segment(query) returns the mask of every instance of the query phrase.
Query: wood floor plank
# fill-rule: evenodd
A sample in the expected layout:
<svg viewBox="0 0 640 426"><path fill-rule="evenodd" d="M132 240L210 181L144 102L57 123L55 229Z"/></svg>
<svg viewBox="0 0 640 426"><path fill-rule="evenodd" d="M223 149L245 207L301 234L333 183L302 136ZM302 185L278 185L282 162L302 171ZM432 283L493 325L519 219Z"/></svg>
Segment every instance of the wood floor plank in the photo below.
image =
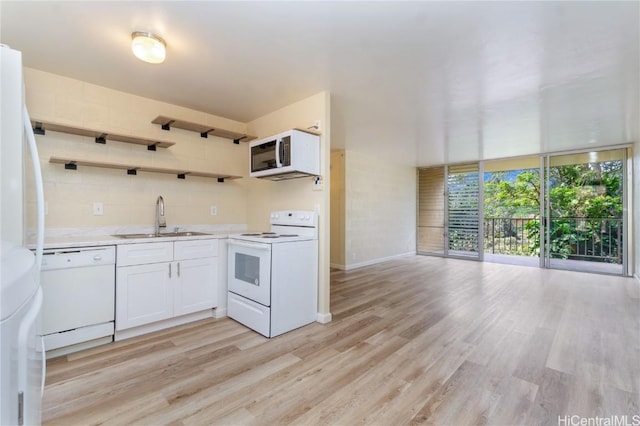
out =
<svg viewBox="0 0 640 426"><path fill-rule="evenodd" d="M640 397L640 285L635 279L420 256L411 256L351 271L330 271L333 321L327 324L315 323L269 340L228 318L203 320L49 360L43 407L43 423L71 425L108 424L334 425L473 424L558 424L558 415L605 416L638 414Z"/></svg>

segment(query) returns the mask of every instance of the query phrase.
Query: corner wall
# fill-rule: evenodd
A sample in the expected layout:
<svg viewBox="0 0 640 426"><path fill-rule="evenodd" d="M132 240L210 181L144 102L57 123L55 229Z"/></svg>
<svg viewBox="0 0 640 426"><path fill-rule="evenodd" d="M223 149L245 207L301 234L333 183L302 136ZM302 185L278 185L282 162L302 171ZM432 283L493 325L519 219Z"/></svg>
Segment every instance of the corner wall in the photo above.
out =
<svg viewBox="0 0 640 426"><path fill-rule="evenodd" d="M319 304L318 308L321 322L329 321L331 317L330 310L329 256L330 238L330 186L329 177L331 124L330 119L330 92L321 92L315 95L247 123L247 132L260 138L269 136L293 128L306 129L314 125L316 120L320 120L320 146L321 165L320 172L324 182L324 189L320 191L314 190L313 177L288 180L279 182L261 179L249 179L246 185L248 192L248 220L249 228L255 230L269 229L269 215L270 211L291 209L302 210L316 210L319 215Z"/></svg>
<svg viewBox="0 0 640 426"><path fill-rule="evenodd" d="M331 152L330 177L331 184L330 197L331 234L330 255L330 261L331 267L340 268L344 268L345 262L345 150L335 150Z"/></svg>

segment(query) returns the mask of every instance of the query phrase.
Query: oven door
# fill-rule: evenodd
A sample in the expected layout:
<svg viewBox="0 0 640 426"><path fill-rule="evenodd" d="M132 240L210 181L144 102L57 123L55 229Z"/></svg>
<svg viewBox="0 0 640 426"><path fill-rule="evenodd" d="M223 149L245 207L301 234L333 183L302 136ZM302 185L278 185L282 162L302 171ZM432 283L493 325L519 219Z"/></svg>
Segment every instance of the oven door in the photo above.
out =
<svg viewBox="0 0 640 426"><path fill-rule="evenodd" d="M270 306L271 298L271 288L270 284L271 274L271 245L230 239L228 243L228 290L234 293L245 297L266 306Z"/></svg>

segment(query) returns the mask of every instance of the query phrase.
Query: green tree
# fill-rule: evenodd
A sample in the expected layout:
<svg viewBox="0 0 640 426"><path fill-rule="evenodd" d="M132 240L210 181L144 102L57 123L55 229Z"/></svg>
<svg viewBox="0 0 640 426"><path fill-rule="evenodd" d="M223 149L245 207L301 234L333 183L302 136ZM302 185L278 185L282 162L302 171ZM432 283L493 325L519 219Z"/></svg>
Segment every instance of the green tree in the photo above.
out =
<svg viewBox="0 0 640 426"><path fill-rule="evenodd" d="M571 254L574 247L586 241L593 241L592 248L589 254L602 257L611 255L617 259L618 222L603 222L602 218L622 220L623 207L622 202L622 161L608 161L604 162L556 166L549 168L549 195L552 224L551 231L551 253L559 257L567 258ZM491 173L485 180L485 218L499 217L510 218L539 218L540 208L540 178L538 169L523 169L516 175L505 172ZM540 242L539 221L528 221L526 227L530 254L539 254ZM610 247L616 243L616 254L602 252L601 247Z"/></svg>

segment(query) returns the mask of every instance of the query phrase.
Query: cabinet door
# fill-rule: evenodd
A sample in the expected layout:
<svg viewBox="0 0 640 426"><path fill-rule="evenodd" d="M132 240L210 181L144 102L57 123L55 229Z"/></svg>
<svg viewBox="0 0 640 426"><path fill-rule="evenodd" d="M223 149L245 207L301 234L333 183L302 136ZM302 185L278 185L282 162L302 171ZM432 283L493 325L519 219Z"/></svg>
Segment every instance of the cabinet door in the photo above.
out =
<svg viewBox="0 0 640 426"><path fill-rule="evenodd" d="M175 263L177 268L177 282L174 289L174 315L177 316L212 308L217 306L217 279L218 273L217 258L210 257L210 258L183 260Z"/></svg>
<svg viewBox="0 0 640 426"><path fill-rule="evenodd" d="M118 267L116 273L116 330L122 330L173 317L173 297L171 285L173 276L177 272L170 269L176 267L171 262L123 267Z"/></svg>

